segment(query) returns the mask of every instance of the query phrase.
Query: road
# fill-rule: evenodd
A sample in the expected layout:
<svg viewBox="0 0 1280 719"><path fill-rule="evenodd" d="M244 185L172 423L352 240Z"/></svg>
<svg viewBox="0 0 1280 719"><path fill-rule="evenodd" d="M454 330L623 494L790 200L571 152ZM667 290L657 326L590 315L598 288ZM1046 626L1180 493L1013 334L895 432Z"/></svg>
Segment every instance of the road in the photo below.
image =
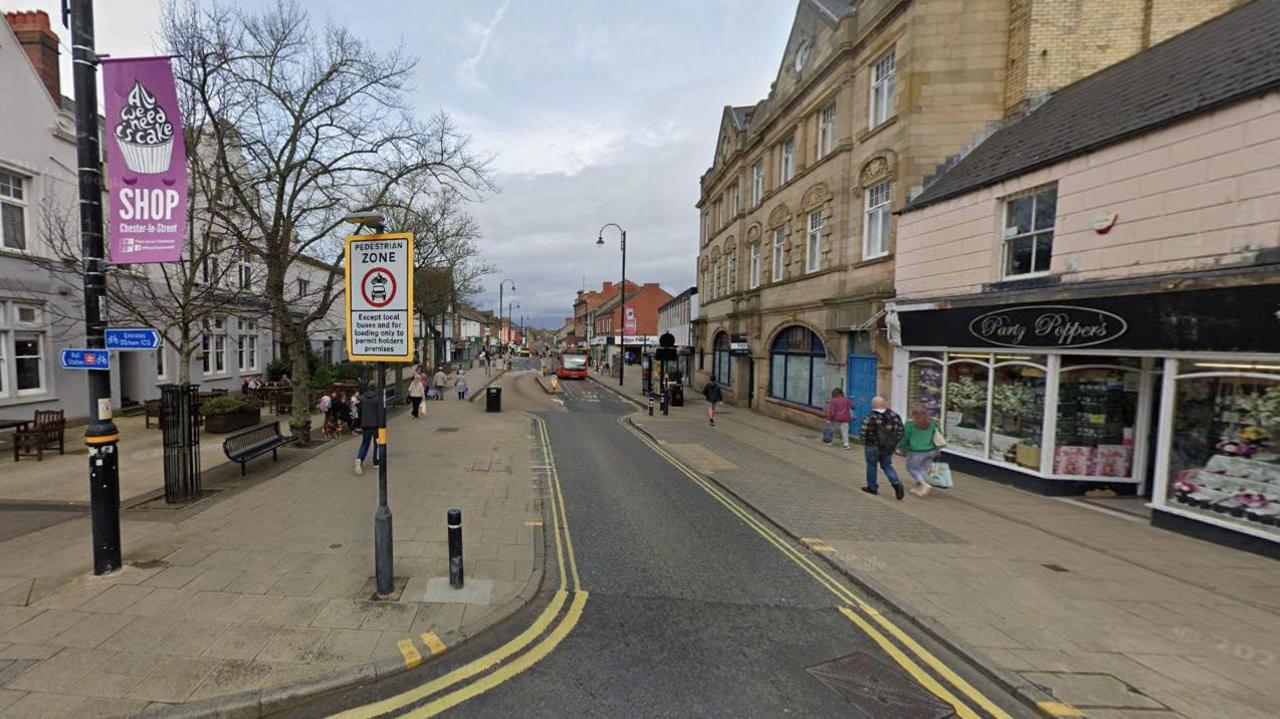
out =
<svg viewBox="0 0 1280 719"><path fill-rule="evenodd" d="M730 716L943 717L1028 716L1026 710L940 648L907 630L908 623L884 609L885 619L909 634L944 667L942 671L917 669L925 662L892 644L888 653L875 641L889 632L848 608L830 582L851 591L841 580L811 572L797 556L814 558L807 548L779 538L768 525L719 499L619 421L636 408L592 382L567 381L556 397L548 397L529 371L504 376L504 411L526 411L537 416L550 439L566 533L556 533L544 592L506 624L411 672L299 708L292 716L328 715L351 709L347 716L548 716ZM503 668L485 668L465 681L449 681L485 663L476 659L518 643L520 633L546 616L545 606L559 601L569 608L548 624L545 639L504 659ZM944 678L950 674L989 705L989 712ZM963 707L959 713L925 686L936 687ZM896 655L923 674L913 679ZM434 693L424 684L453 684ZM560 561L568 568L559 580Z"/></svg>

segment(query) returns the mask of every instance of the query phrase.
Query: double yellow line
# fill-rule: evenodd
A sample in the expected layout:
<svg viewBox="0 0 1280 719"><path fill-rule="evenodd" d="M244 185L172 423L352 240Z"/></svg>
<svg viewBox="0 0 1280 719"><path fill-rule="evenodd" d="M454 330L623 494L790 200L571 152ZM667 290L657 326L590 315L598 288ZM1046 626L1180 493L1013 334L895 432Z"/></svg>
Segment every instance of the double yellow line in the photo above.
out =
<svg viewBox="0 0 1280 719"><path fill-rule="evenodd" d="M837 610L878 645L920 684L940 699L952 706L961 719L982 719L975 706L994 719L1011 719L1010 715L947 666L877 610L836 579L806 553L799 550L755 517L721 489L692 470L634 426L623 416L618 419L619 424L696 484L811 576L840 600ZM946 685L922 667L922 663L944 680ZM961 700L957 692L968 700Z"/></svg>
<svg viewBox="0 0 1280 719"><path fill-rule="evenodd" d="M368 719L389 714L416 719L436 716L498 686L526 670L551 653L575 627L581 617L588 595L581 587L561 489L546 424L540 417L531 416L537 426L547 469L549 502L552 516L559 584L548 605L531 625L517 636L496 649L436 679L390 698L342 712L336 716L345 719Z"/></svg>

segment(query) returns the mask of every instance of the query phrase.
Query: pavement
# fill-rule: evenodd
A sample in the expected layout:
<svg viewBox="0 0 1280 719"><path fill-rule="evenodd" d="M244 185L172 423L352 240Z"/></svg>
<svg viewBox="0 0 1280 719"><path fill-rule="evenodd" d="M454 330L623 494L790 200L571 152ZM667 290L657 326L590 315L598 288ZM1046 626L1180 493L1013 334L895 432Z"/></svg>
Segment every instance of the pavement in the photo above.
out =
<svg viewBox="0 0 1280 719"><path fill-rule="evenodd" d="M798 539L802 538L826 561L1009 688L1033 687L1095 719L1195 717L1255 719L1280 716L1280 683L1274 681L1280 644L1280 565L1273 560L1151 527L1145 520L1066 499L1044 497L955 472L955 488L897 502L889 491L873 497L858 491L865 479L862 452L821 444L819 433L733 407L723 407L710 428L701 397L692 392L685 407L672 408L670 415L635 413L630 421L666 449ZM638 377L624 389L607 380L597 385L639 401Z"/></svg>
<svg viewBox="0 0 1280 719"><path fill-rule="evenodd" d="M184 714L234 710L248 717L276 710L317 691L396 674L444 647L449 649L518 610L540 584L542 534L529 520L543 516L531 466L530 419L517 413L486 414L481 403L450 400L428 402L425 417L416 420L401 411L389 421L389 498L393 513L398 601L369 601L373 591L372 515L377 501L377 471L367 463L363 477L352 474L358 439L331 442L313 450L282 449L280 463L293 466L272 479L201 502L181 512L126 510L121 521L126 568L100 578L91 575L90 522L81 517L0 541L0 716L7 718L116 716L183 707ZM447 589L446 510L452 506L463 510L466 594ZM250 462L249 475L272 469L270 458Z"/></svg>

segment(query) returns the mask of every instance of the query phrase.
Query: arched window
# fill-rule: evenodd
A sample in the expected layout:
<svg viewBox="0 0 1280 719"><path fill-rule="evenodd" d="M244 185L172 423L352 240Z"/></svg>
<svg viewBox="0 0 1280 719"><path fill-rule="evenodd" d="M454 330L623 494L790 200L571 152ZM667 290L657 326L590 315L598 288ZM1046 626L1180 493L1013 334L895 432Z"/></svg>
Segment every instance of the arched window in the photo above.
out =
<svg viewBox="0 0 1280 719"><path fill-rule="evenodd" d="M718 384L725 386L732 386L732 367L729 335L725 332L720 332L715 336L713 347L713 373Z"/></svg>
<svg viewBox="0 0 1280 719"><path fill-rule="evenodd" d="M825 369L825 348L820 338L806 327L794 326L781 331L772 344L770 358L770 396L782 400L813 407L823 407L828 390L827 373Z"/></svg>

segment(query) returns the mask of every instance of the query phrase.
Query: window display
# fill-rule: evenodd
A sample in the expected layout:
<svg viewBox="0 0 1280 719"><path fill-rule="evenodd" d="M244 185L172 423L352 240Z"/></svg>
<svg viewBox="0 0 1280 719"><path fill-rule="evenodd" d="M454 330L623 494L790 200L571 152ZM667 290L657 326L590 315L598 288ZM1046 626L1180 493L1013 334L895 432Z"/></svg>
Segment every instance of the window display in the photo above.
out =
<svg viewBox="0 0 1280 719"><path fill-rule="evenodd" d="M1169 504L1280 533L1280 366L1264 366L1256 372L1213 373L1213 363L1190 364L1177 380L1173 441L1170 456Z"/></svg>
<svg viewBox="0 0 1280 719"><path fill-rule="evenodd" d="M1130 478L1133 473L1133 458L1140 375L1138 368L1127 368L1112 358L1107 358L1104 365L1096 359L1067 357L1063 361L1059 382L1058 415L1053 467L1054 474L1073 476Z"/></svg>
<svg viewBox="0 0 1280 719"><path fill-rule="evenodd" d="M1009 357L996 355L997 361L1012 359L1017 361L998 364L994 367L991 406L992 436L989 458L1035 470L1040 468L1040 451L1043 429L1047 371L1044 356L1027 356Z"/></svg>
<svg viewBox="0 0 1280 719"><path fill-rule="evenodd" d="M941 420L943 373L943 365L940 358L940 353L913 353L908 370L908 413L915 404L922 404L927 407L931 416L937 420Z"/></svg>
<svg viewBox="0 0 1280 719"><path fill-rule="evenodd" d="M950 448L983 455L986 450L986 440L989 368L985 362L969 359L951 361L947 370L945 390L946 406L944 429Z"/></svg>

